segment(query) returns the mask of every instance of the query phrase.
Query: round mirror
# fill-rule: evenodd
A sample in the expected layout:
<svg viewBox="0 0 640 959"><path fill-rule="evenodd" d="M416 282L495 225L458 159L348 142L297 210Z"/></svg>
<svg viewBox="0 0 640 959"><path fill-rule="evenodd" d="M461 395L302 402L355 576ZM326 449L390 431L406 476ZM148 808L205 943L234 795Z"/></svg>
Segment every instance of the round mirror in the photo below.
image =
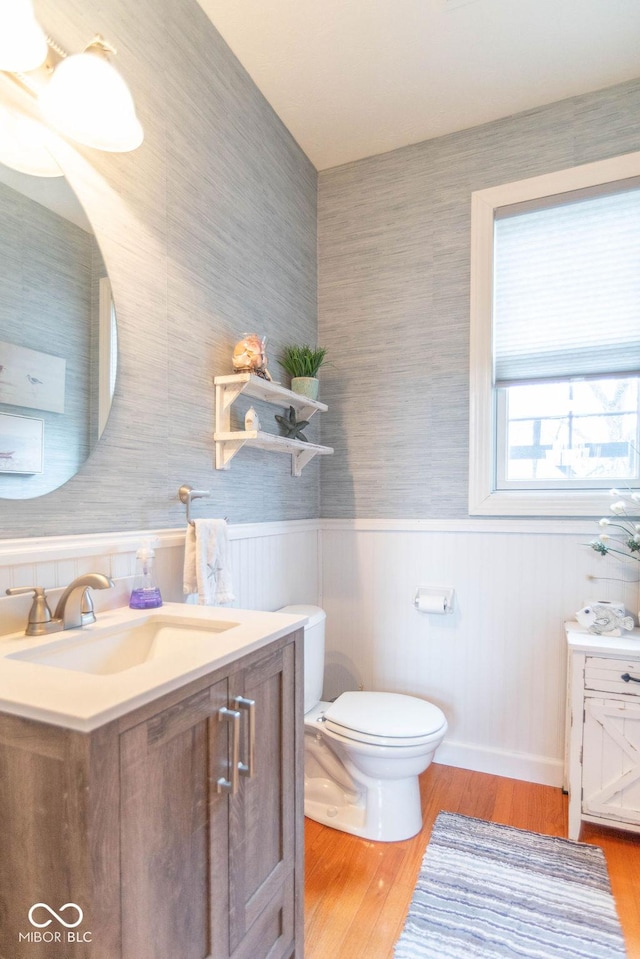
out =
<svg viewBox="0 0 640 959"><path fill-rule="evenodd" d="M115 312L106 270L95 236L80 204L64 177L38 177L19 173L0 164L0 498L25 499L39 496L58 488L77 472L97 444L108 419L115 384L117 355L117 336Z"/></svg>

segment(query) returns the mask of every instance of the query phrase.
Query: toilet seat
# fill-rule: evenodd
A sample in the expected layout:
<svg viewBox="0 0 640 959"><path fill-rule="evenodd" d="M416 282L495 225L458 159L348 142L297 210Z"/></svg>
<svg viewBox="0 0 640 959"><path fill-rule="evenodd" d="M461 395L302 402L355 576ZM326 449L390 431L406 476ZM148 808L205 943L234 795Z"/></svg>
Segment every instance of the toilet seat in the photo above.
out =
<svg viewBox="0 0 640 959"><path fill-rule="evenodd" d="M425 745L441 736L446 726L446 718L440 709L433 704L412 696L402 694L364 691L342 693L324 712L323 730L352 741L374 745L394 747Z"/></svg>

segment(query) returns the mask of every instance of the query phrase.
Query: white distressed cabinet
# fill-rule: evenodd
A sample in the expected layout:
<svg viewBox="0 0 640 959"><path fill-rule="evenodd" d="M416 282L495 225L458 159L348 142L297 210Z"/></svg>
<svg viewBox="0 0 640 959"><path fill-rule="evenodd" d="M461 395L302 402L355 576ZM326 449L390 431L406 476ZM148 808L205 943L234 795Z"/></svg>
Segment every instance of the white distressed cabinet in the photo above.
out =
<svg viewBox="0 0 640 959"><path fill-rule="evenodd" d="M573 622L566 626L568 651L567 741L565 775L569 796L569 838L579 839L581 823L587 821L640 832L640 629L635 629L620 637L594 636Z"/></svg>

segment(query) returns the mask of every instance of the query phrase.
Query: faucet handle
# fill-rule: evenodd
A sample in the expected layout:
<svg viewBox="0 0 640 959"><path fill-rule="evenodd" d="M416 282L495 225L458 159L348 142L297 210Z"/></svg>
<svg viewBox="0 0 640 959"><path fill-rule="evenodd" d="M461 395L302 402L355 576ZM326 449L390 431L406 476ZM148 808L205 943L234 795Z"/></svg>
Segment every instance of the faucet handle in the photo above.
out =
<svg viewBox="0 0 640 959"><path fill-rule="evenodd" d="M46 597L46 592L44 588L40 587L16 587L6 589L6 595L16 595L30 593L34 593L34 599L29 614L27 627L25 631L25 635L41 635L48 632L47 625L52 621L52 615Z"/></svg>
<svg viewBox="0 0 640 959"><path fill-rule="evenodd" d="M81 604L80 608L81 622L82 626L96 622L93 600L88 586L84 591L81 598Z"/></svg>

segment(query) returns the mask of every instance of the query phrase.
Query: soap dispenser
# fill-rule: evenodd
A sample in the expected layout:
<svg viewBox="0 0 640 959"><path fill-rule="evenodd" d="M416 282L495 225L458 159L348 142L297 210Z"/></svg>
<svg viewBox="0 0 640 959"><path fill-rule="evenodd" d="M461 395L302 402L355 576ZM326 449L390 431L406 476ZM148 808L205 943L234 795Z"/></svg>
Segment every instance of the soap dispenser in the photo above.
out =
<svg viewBox="0 0 640 959"><path fill-rule="evenodd" d="M135 609L150 609L160 607L163 603L161 593L155 582L154 569L154 550L150 541L146 540L136 553L136 571L134 585L130 598L129 607Z"/></svg>

